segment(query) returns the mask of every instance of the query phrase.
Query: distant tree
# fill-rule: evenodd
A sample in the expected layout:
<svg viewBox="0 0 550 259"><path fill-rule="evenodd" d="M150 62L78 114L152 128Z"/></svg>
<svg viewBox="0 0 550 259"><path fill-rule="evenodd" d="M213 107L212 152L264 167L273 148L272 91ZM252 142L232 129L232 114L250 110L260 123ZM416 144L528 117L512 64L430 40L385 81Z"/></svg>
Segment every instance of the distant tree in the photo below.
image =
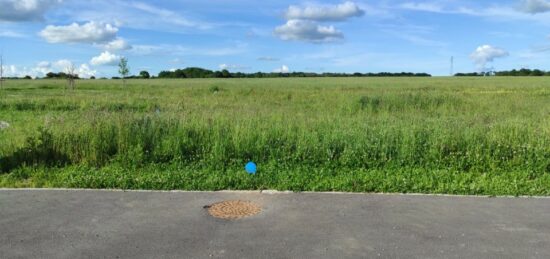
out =
<svg viewBox="0 0 550 259"><path fill-rule="evenodd" d="M533 76L544 76L544 72L538 69L534 69L536 70L533 70L530 74Z"/></svg>
<svg viewBox="0 0 550 259"><path fill-rule="evenodd" d="M76 75L76 70L73 64L71 62L68 67L64 70L66 71L67 87L71 89L71 90L75 90L76 86L76 80L78 77L77 73Z"/></svg>
<svg viewBox="0 0 550 259"><path fill-rule="evenodd" d="M128 63L128 59L124 57L123 56L120 60L119 65L119 73L121 76L123 80L123 86L126 86L126 78L128 75L130 71L129 70Z"/></svg>
<svg viewBox="0 0 550 259"><path fill-rule="evenodd" d="M225 69L221 71L223 79L224 78L230 78L231 76L230 72L227 70Z"/></svg>
<svg viewBox="0 0 550 259"><path fill-rule="evenodd" d="M95 80L97 78L95 76L91 76L90 78L91 80Z"/></svg>
<svg viewBox="0 0 550 259"><path fill-rule="evenodd" d="M141 71L139 74L141 78L148 79L150 78L150 75L148 71Z"/></svg>
<svg viewBox="0 0 550 259"><path fill-rule="evenodd" d="M27 75L23 78L26 79L32 79L32 77L28 75Z"/></svg>

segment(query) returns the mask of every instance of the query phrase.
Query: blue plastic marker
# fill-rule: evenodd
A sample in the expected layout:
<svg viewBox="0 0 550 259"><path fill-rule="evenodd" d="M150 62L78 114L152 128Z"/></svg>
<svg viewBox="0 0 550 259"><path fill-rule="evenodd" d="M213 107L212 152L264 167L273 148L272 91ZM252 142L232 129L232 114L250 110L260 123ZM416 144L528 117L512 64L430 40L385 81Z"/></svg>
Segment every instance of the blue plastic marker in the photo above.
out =
<svg viewBox="0 0 550 259"><path fill-rule="evenodd" d="M257 167L255 163L254 162L250 162L246 164L245 169L247 173L252 174L256 174L257 170Z"/></svg>

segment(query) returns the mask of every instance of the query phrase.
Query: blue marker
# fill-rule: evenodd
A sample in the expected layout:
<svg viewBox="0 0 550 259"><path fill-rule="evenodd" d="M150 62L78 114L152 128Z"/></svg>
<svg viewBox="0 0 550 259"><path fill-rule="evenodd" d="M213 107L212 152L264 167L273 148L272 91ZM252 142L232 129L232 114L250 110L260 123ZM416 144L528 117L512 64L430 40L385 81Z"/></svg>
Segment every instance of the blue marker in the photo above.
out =
<svg viewBox="0 0 550 259"><path fill-rule="evenodd" d="M254 162L250 162L246 164L245 169L247 173L252 174L256 174L257 170L257 167L255 163Z"/></svg>

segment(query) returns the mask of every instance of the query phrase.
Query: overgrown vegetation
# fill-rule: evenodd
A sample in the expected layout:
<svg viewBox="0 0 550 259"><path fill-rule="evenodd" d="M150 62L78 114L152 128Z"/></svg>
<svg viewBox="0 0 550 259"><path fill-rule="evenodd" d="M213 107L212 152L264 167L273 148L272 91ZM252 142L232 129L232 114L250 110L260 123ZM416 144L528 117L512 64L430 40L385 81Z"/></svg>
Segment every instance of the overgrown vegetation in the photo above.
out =
<svg viewBox="0 0 550 259"><path fill-rule="evenodd" d="M76 91L65 92L61 81L7 81L6 96L0 99L0 119L10 123L11 127L0 132L0 187L49 187L204 190L235 189L272 189L302 191L406 192L505 195L550 195L550 189L550 93L550 80L543 78L495 78L353 78L152 80L129 80L126 90L106 80L82 81ZM259 164L259 175L249 176L242 169L249 159Z"/></svg>

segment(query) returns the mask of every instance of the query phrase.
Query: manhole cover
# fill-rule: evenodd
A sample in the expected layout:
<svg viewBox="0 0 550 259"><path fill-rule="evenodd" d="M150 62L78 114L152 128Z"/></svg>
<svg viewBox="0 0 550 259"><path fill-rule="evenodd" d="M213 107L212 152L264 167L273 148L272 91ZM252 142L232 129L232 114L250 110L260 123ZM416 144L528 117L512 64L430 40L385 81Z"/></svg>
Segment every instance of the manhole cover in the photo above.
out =
<svg viewBox="0 0 550 259"><path fill-rule="evenodd" d="M239 219L256 215L261 212L261 208L257 205L251 202L247 201L233 200L235 201L225 201L213 204L205 207L210 215L217 218L230 220Z"/></svg>

